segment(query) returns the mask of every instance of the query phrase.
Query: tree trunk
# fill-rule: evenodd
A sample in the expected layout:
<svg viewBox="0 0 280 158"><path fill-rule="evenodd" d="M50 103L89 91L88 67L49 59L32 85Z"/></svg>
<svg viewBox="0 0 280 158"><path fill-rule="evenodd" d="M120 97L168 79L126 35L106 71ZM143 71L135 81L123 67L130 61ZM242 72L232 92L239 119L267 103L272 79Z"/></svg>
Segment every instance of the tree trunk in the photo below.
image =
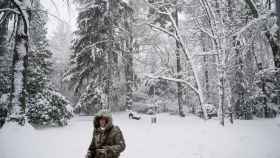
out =
<svg viewBox="0 0 280 158"><path fill-rule="evenodd" d="M126 80L126 108L130 110L133 104L132 96L133 76L133 41L132 26L132 19L126 19L129 21L126 29L129 30L129 39L125 41L127 41L128 52L127 50L126 53L125 58L126 60L125 74ZM128 18L131 18L129 15Z"/></svg>
<svg viewBox="0 0 280 158"><path fill-rule="evenodd" d="M24 117L26 110L26 77L27 59L29 47L28 48L29 39L29 35L30 13L30 4L31 4L29 0L23 0L21 1L12 1L12 2L19 11L20 13L21 14L17 16L17 26L16 30L14 50L12 68L13 73L12 74L12 80L11 103L12 107L11 110L11 114L10 119L17 122L21 125L25 125L25 117Z"/></svg>
<svg viewBox="0 0 280 158"><path fill-rule="evenodd" d="M180 116L184 116L183 108L182 105L183 107L182 102L183 104L182 95L182 91L183 87L181 83L182 82L177 82L177 88L178 102L179 114ZM177 74L177 78L180 79L182 78L180 74L181 72L181 67L180 56L179 49L177 46L176 53L176 58Z"/></svg>
<svg viewBox="0 0 280 158"><path fill-rule="evenodd" d="M8 34L8 19L6 19L1 23L0 24L0 73L4 73L2 72L6 71L7 66L6 65L6 58L5 58L9 52L8 51L8 42L7 38ZM3 77L5 76L0 76ZM3 16L5 16L4 14Z"/></svg>
<svg viewBox="0 0 280 158"><path fill-rule="evenodd" d="M132 92L133 76L133 69L132 71L133 63L133 59L131 54L132 52L131 53L127 55L126 61L127 63L125 72L126 76L126 105L127 109L131 109L131 108L133 104L132 96Z"/></svg>
<svg viewBox="0 0 280 158"><path fill-rule="evenodd" d="M18 124L24 124L23 114L24 115L25 114L26 102L26 72L27 62L28 42L28 37L24 24L25 26L24 21L22 17L19 17L19 18L17 26L17 30L15 39L15 43L12 68L13 72L12 85L12 92L11 97L12 97L11 101L12 109L12 114L11 118L18 122L20 123Z"/></svg>
<svg viewBox="0 0 280 158"><path fill-rule="evenodd" d="M109 40L107 50L107 107L102 107L106 109L111 109L113 105L113 69L113 62L114 58L113 53L113 44L114 46L113 38L114 40L113 31L112 13L113 7L112 0L108 0L107 3L110 3L106 6L110 7L108 9L108 18L107 16L109 23L109 36L108 34Z"/></svg>
<svg viewBox="0 0 280 158"><path fill-rule="evenodd" d="M207 12L209 16L210 27L212 31L212 34L217 38L213 39L213 41L215 48L217 52L217 70L218 76L219 96L219 101L218 116L220 120L221 125L225 126L224 125L224 116L225 98L225 81L226 77L225 68L225 52L226 51L222 50L223 42L221 35L222 35L222 30L220 29L223 29L221 16L220 9L220 3L216 0L215 3L215 11L212 11L211 6L208 0L203 0L204 7ZM216 16L213 15L217 14L216 15Z"/></svg>
<svg viewBox="0 0 280 158"><path fill-rule="evenodd" d="M177 87L178 107L179 115L183 117L185 116L183 109L183 100L182 95L183 91L183 87L181 82L177 82ZM176 40L176 60L177 74L177 78L180 79L182 78L182 75L180 74L182 70L181 65L180 48L180 44L178 40ZM177 6L176 5L175 18L174 16L176 22L177 28L179 27L178 22L178 11ZM176 4L177 5L177 0L176 2L175 6Z"/></svg>
<svg viewBox="0 0 280 158"><path fill-rule="evenodd" d="M7 83L6 81L10 82L10 78L8 78L8 74L10 74L10 67L9 60L7 61L9 55L9 51L7 47L9 46L8 43L8 23L8 19L4 19L0 25L0 86L1 84L0 91L0 99L2 99L4 94L6 95L10 90L10 84L5 84ZM0 128L3 126L6 120L8 112L8 109L7 104L0 104ZM8 98L5 98L4 102L9 100L8 99ZM5 15L6 14L2 15L5 16Z"/></svg>

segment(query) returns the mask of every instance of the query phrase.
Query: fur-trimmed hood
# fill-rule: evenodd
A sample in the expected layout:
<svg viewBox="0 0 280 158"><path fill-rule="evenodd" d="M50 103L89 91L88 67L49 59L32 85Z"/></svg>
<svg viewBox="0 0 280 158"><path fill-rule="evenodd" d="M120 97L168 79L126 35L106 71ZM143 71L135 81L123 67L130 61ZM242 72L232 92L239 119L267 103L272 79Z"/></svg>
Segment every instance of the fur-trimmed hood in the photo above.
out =
<svg viewBox="0 0 280 158"><path fill-rule="evenodd" d="M107 120L108 121L105 127L105 131L113 127L113 125L112 114L107 110L101 110L95 115L94 122L94 127L96 130L99 129L100 125L99 124L100 117L101 118L105 117Z"/></svg>

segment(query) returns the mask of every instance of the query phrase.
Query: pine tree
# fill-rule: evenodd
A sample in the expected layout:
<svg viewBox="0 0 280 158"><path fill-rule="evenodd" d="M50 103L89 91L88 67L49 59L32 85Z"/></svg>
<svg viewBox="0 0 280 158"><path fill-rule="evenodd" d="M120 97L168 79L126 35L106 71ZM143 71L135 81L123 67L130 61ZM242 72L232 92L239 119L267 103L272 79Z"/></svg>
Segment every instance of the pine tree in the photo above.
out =
<svg viewBox="0 0 280 158"><path fill-rule="evenodd" d="M29 97L32 97L38 93L42 92L45 88L46 87L49 80L48 81L47 75L49 75L51 70L51 66L50 59L52 55L52 54L48 49L48 42L46 38L47 31L46 29L47 15L39 12L35 11L35 9L41 9L42 7L40 3L36 1L34 1L32 5L33 5L34 11L32 11L30 18L30 37L31 49L28 55L27 80L27 90Z"/></svg>
<svg viewBox="0 0 280 158"><path fill-rule="evenodd" d="M77 19L78 23L78 29L75 33L76 38L73 43L73 54L71 57L70 65L71 67L66 74L66 78L71 82L75 92L83 94L80 98L80 105L81 109L99 109L101 104L103 108L113 108L118 106L119 99L118 95L122 86L120 85L119 56L121 56L123 51L127 51L126 49L130 43L124 44L130 36L124 36L125 28L122 20L126 18L126 14L122 14L129 8L126 3L120 0L113 1L99 0L92 1L84 0L82 1L77 1L81 8ZM96 98L106 96L107 99L101 99L102 103L96 103L91 99L86 99L90 96ZM84 87L88 87L86 91L82 91ZM95 89L99 89L100 93L96 93ZM93 110L89 113L95 112ZM90 90L89 88L95 88Z"/></svg>
<svg viewBox="0 0 280 158"><path fill-rule="evenodd" d="M64 74L67 70L68 64L69 66L69 61L71 53L71 41L73 37L72 35L72 31L67 23L61 22L60 21L57 25L56 29L51 38L49 41L50 49L52 53L52 58L50 59L54 62L52 62L52 71L50 75L50 79L51 81L60 93L67 97L71 102L75 104L77 101L78 97L74 96L74 95L73 91L68 88L69 83L63 80Z"/></svg>
<svg viewBox="0 0 280 158"><path fill-rule="evenodd" d="M31 46L32 50L28 53L27 80L27 91L28 97L27 116L30 123L36 126L60 126L67 125L67 121L71 118L72 114L67 108L67 106L70 106L68 101L62 95L58 93L52 85L49 79L50 72L52 71L51 66L50 59L52 54L48 47L48 42L46 38L47 31L46 28L47 15L36 11L42 8L40 2L34 0L33 5L34 10L31 14L30 19L30 32Z"/></svg>
<svg viewBox="0 0 280 158"><path fill-rule="evenodd" d="M89 109L90 106L98 106L91 102L87 102L86 98L90 96L98 98L101 97L93 91L88 89L87 91L83 92L82 89L86 87L91 87L97 85L102 91L104 94L105 77L106 71L106 55L104 51L106 47L106 34L108 26L106 26L105 21L104 15L106 11L106 6L105 1L94 1L85 0L81 1L76 1L82 9L80 11L77 18L78 29L75 33L75 38L73 42L73 53L70 60L70 68L66 74L66 80L70 80L71 84L70 86L74 88L75 94L82 93L79 103L80 104L79 108L84 109ZM89 113L87 110L83 112ZM96 109L95 107L90 109Z"/></svg>

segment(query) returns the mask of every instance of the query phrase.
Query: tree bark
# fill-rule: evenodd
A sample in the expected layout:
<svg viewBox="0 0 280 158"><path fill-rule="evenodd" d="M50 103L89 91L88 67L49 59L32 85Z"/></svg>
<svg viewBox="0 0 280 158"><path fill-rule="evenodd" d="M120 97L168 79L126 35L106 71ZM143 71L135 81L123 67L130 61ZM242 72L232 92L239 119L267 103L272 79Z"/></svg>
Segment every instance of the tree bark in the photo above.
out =
<svg viewBox="0 0 280 158"><path fill-rule="evenodd" d="M181 83L182 82L177 82L177 91L178 103L178 107L179 115L183 117L185 116L183 109L183 100L182 95L183 91L183 87ZM177 78L180 79L182 78L182 75L180 74L182 70L181 65L180 48L180 44L178 40L176 40L176 62L177 74ZM177 28L179 27L178 22L178 16L177 1L175 2L176 8L175 15L174 20L175 18Z"/></svg>
<svg viewBox="0 0 280 158"><path fill-rule="evenodd" d="M107 53L107 107L102 107L106 109L111 109L113 105L113 72L113 61L114 59L113 52L114 54L113 49L114 41L113 43L114 38L113 33L113 24L112 20L113 16L112 17L113 11L112 13L113 7L113 0L109 0L106 2L110 4L106 5L109 7L108 10L108 18L107 16L109 23L109 36L108 34L109 39Z"/></svg>
<svg viewBox="0 0 280 158"><path fill-rule="evenodd" d="M23 119L23 114L25 114L26 102L26 98L25 100L26 94L25 95L26 89L26 72L27 62L28 42L28 38L27 33L23 30L26 30L22 27L24 26L23 18L20 17L18 21L17 28L17 30L15 38L15 43L13 59L13 63L12 68L13 72L12 83L12 91L11 98L12 96L11 102L12 108L11 113L15 116L11 116L17 121L21 124L24 124Z"/></svg>
<svg viewBox="0 0 280 158"><path fill-rule="evenodd" d="M0 25L0 67L1 65L0 70L1 72L6 70L3 69L7 67L4 65L5 61L4 60L6 59L4 59L8 52L7 46L8 48L8 42L7 38L8 34L8 19L5 19ZM3 16L5 16L4 14Z"/></svg>
<svg viewBox="0 0 280 158"><path fill-rule="evenodd" d="M8 61L7 63L7 59L9 55L9 51L7 47L9 46L8 43L8 22L8 18L5 18L0 25L0 80L5 82L2 82L0 83L3 84L7 83L5 81L8 79L8 82L10 82L10 78L8 78L7 73L8 74L10 74L10 65ZM0 104L0 128L3 126L6 120L10 105L4 104ZM0 98L1 98L3 94L7 94L10 90L10 84L6 85L1 85L0 90ZM3 13L5 14L3 16L5 17L7 13ZM7 97L6 99L8 99Z"/></svg>
<svg viewBox="0 0 280 158"><path fill-rule="evenodd" d="M218 116L220 120L221 125L225 126L224 125L224 115L225 97L225 85L226 80L225 65L225 52L222 48L223 43L221 35L222 35L222 30L219 29L223 29L221 16L220 13L220 3L216 0L215 3L215 11L213 11L210 4L208 0L201 0L201 3L203 8L207 14L209 16L207 16L210 26L211 32L214 38L213 40L214 48L217 52L217 71L218 79L219 95L219 99ZM220 28L218 27L221 26Z"/></svg>
<svg viewBox="0 0 280 158"><path fill-rule="evenodd" d="M29 34L30 12L30 4L29 0L24 0L20 1L12 1L15 5L15 7L19 10L20 14L18 17L15 39L14 51L12 69L13 72L12 79L11 104L12 105L11 112L11 120L13 120L17 122L21 125L25 125L25 120L24 116L26 108L26 77L27 59L29 48L28 44L29 42Z"/></svg>
<svg viewBox="0 0 280 158"><path fill-rule="evenodd" d="M128 49L128 51L126 51L125 59L126 59L125 75L126 79L126 108L130 110L133 104L132 96L133 76L133 42L132 25L132 17L130 14L127 18L128 24L126 29L128 30L129 34L129 39L126 40Z"/></svg>

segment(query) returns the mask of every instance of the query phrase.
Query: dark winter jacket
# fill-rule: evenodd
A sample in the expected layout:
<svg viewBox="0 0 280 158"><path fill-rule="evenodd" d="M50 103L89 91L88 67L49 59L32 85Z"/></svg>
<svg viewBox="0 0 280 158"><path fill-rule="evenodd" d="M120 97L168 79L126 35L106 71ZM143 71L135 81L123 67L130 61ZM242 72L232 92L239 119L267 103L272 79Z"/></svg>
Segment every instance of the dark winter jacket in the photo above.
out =
<svg viewBox="0 0 280 158"><path fill-rule="evenodd" d="M94 128L93 137L90 145L88 151L88 158L118 158L121 152L124 151L125 147L126 147L124 139L121 131L119 127L112 124L112 118L111 114L105 111L100 111L96 116L94 120ZM108 122L107 123L105 129L101 130L99 123L99 119L102 117L106 117Z"/></svg>

